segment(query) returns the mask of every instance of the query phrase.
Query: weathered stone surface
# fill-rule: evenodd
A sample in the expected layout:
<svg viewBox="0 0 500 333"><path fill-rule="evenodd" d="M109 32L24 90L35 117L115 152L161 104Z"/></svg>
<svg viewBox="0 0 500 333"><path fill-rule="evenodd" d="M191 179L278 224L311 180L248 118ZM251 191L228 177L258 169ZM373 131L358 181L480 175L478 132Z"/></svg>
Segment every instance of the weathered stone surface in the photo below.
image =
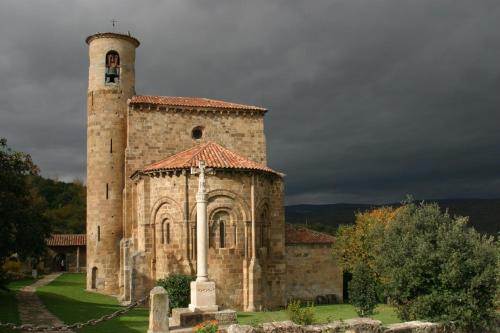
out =
<svg viewBox="0 0 500 333"><path fill-rule="evenodd" d="M261 325L263 332L268 333L302 333L303 330L301 326L296 324L291 321L283 321L281 322L275 322L265 323Z"/></svg>
<svg viewBox="0 0 500 333"><path fill-rule="evenodd" d="M440 333L444 332L443 326L437 323L424 322L416 321L400 323L395 324L387 325L383 333Z"/></svg>
<svg viewBox="0 0 500 333"><path fill-rule="evenodd" d="M336 321L326 324L301 326L289 321L266 323L254 327L246 325L232 325L228 327L227 332L230 333L342 333L432 333L445 333L444 328L440 324L417 321L390 325L384 327L380 321L367 318L356 318L343 321Z"/></svg>
<svg viewBox="0 0 500 333"><path fill-rule="evenodd" d="M226 329L227 331L227 333L257 333L257 331L255 327L248 325L242 325L232 324Z"/></svg>
<svg viewBox="0 0 500 333"><path fill-rule="evenodd" d="M329 303L334 298L341 302L343 295L343 279L342 272L337 265L331 253L331 244L294 244L286 246L286 293L287 299L296 299L313 302L317 301L317 296L321 296Z"/></svg>
<svg viewBox="0 0 500 333"><path fill-rule="evenodd" d="M209 311L214 312L218 310L218 306L216 304L216 291L215 282L211 281L192 281L190 286L191 290L191 303L189 306L190 310L195 311L197 310L202 311Z"/></svg>
<svg viewBox="0 0 500 333"><path fill-rule="evenodd" d="M220 325L226 325L235 324L237 321L237 312L233 310L225 310L210 312L192 311L188 309L180 309L174 312L175 308L172 313L172 318L170 321L171 326L190 327L194 326L202 322L209 320L217 320Z"/></svg>
<svg viewBox="0 0 500 333"><path fill-rule="evenodd" d="M169 333L169 324L168 320L169 308L169 300L168 295L165 289L161 286L157 286L151 290L150 295L150 305L149 322L149 326L148 333Z"/></svg>
<svg viewBox="0 0 500 333"><path fill-rule="evenodd" d="M368 318L353 318L355 319L350 319L343 321L350 331L357 333L375 333L382 332L382 325L381 321L375 320Z"/></svg>

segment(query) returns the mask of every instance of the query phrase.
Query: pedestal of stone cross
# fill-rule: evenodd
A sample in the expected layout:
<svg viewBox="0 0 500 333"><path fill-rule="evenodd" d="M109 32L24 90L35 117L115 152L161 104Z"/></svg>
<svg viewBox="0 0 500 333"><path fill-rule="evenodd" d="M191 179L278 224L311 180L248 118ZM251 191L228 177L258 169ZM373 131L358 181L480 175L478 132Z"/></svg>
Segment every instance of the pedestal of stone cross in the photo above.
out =
<svg viewBox="0 0 500 333"><path fill-rule="evenodd" d="M191 304L189 304L189 310L194 311L213 312L218 311L218 307L216 304L216 289L215 282L211 281L193 281L190 286L191 288Z"/></svg>
<svg viewBox="0 0 500 333"><path fill-rule="evenodd" d="M204 161L199 161L199 167L190 169L192 174L199 174L199 182L198 191L196 196L197 216L196 229L197 227L197 276L196 281L191 282L191 302L188 307L192 311L217 311L218 307L216 304L216 289L215 282L208 280L208 232L207 209L207 194L205 188L205 173L213 171L210 169L206 169Z"/></svg>

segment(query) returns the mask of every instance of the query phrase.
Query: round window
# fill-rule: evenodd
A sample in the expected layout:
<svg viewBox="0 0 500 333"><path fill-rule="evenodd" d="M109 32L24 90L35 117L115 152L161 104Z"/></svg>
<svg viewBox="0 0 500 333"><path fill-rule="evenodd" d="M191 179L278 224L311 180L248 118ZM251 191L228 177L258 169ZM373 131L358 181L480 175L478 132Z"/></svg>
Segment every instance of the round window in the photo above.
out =
<svg viewBox="0 0 500 333"><path fill-rule="evenodd" d="M202 127L195 127L192 131L192 138L197 140L201 138L203 134Z"/></svg>

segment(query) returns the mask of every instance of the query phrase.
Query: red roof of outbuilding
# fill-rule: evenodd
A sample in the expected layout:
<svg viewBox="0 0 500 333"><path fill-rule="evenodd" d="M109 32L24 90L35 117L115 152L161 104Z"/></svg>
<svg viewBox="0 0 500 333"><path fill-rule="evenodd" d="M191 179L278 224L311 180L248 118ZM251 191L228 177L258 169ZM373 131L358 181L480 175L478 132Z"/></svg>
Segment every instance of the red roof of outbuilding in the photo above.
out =
<svg viewBox="0 0 500 333"><path fill-rule="evenodd" d="M84 234L52 234L51 237L46 240L48 246L85 246L86 244L86 235Z"/></svg>
<svg viewBox="0 0 500 333"><path fill-rule="evenodd" d="M184 97L162 96L134 96L129 100L129 104L146 104L153 105L176 106L184 107L224 109L244 110L265 112L267 109L251 105L246 105L223 101L211 99L195 97Z"/></svg>
<svg viewBox="0 0 500 333"><path fill-rule="evenodd" d="M197 167L200 160L205 161L205 167L219 169L238 169L262 171L277 174L274 170L260 163L254 162L231 151L214 142L205 142L160 161L147 166L142 171L146 173L156 171L182 169L189 169L192 167Z"/></svg>
<svg viewBox="0 0 500 333"><path fill-rule="evenodd" d="M318 232L304 227L287 224L285 226L285 244L330 244L335 242L335 237L330 235Z"/></svg>

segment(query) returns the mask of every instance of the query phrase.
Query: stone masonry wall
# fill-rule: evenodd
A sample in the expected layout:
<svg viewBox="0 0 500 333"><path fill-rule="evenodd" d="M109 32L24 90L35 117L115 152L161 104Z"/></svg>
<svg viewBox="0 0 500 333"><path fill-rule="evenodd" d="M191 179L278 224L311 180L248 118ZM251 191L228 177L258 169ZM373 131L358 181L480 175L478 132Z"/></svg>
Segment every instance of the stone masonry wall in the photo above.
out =
<svg viewBox="0 0 500 333"><path fill-rule="evenodd" d="M215 142L243 156L260 163L266 164L266 144L264 130L264 113L232 112L202 111L198 112L187 110L182 110L178 112L151 110L139 110L135 105L133 109L129 107L127 118L127 145L125 153L125 178L126 182L125 197L125 226L129 226L125 231L125 237L129 237L131 224L129 220L133 213L131 209L132 205L131 188L132 184L130 177L135 171L140 170L145 166L163 159L194 146L207 140ZM203 129L203 137L199 140L192 139L192 129L200 125Z"/></svg>
<svg viewBox="0 0 500 333"><path fill-rule="evenodd" d="M300 244L286 245L286 294L288 299L295 299L315 301L317 296L322 296L330 294L336 295L338 301L342 303L343 277L342 272L337 266L332 256L331 245L317 244Z"/></svg>
<svg viewBox="0 0 500 333"><path fill-rule="evenodd" d="M126 121L127 99L135 94L135 73L134 68L136 43L129 37L115 34L98 35L89 40L89 82L87 96L87 253L87 288L114 294L119 292L118 274L120 267L120 253L119 244L122 237L123 212L124 164L124 153L126 138ZM120 55L120 76L119 84L105 84L105 59L107 52L113 50Z"/></svg>
<svg viewBox="0 0 500 333"><path fill-rule="evenodd" d="M265 323L257 326L241 325L234 324L227 328L227 333L443 333L448 332L443 325L435 323L423 322L418 321L394 324L384 326L380 321L366 318L356 318L342 321L336 321L326 324L301 326L289 321Z"/></svg>
<svg viewBox="0 0 500 333"><path fill-rule="evenodd" d="M133 210L136 211L135 226L131 227L133 243L137 244L136 252L151 254L151 265L153 269L149 277L151 282L164 277L171 273L195 274L196 264L196 228L196 208L195 197L198 186L198 178L185 172L157 177L144 176L138 181L134 192L137 196ZM221 170L207 177L208 205L208 212L211 234L209 253L209 278L217 283L217 303L224 308L244 309L244 262L251 254L251 213L250 192L252 172L230 172ZM264 244L258 243L258 255L263 267L263 282L268 290L262 303L276 306L284 305L284 276L285 272L284 253L284 217L282 197L283 183L280 177L260 174L255 174L256 217L257 233L260 237L260 226L264 224L269 225L264 230ZM212 218L221 211L228 215L225 222L226 247L221 249L217 222ZM261 222L262 210L267 210L266 223ZM169 234L167 240L165 224L169 224ZM147 290L137 284L135 289ZM259 284L258 288L265 288Z"/></svg>

